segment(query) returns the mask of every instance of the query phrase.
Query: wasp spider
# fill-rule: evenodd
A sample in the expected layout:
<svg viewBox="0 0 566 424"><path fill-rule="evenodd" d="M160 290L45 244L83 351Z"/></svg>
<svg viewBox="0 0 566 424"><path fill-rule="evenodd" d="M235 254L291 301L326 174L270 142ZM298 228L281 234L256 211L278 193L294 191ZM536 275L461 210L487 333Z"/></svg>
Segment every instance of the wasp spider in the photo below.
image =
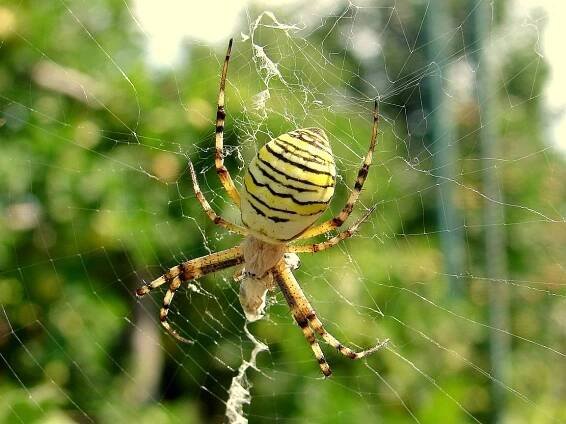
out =
<svg viewBox="0 0 566 424"><path fill-rule="evenodd" d="M243 226L231 223L215 213L200 190L193 165L188 162L197 200L212 221L227 230L244 236L243 242L239 246L181 263L153 281L137 289L137 296L142 296L163 284L169 284L160 313L161 324L174 337L183 342L191 342L178 334L167 321L168 312L175 292L183 282L194 280L207 274L241 264L245 266L236 279L240 281L240 302L248 320L255 321L263 316L267 291L279 287L285 298L296 321L315 355L324 376L329 376L331 372L315 336L317 335L349 359L359 359L373 353L385 344L387 340L369 349L358 352L351 350L326 331L291 271L298 266L297 253L313 253L327 249L350 237L371 213L373 208L348 229L325 241L312 244L291 244L292 241L318 236L341 226L349 216L360 194L370 166L376 143L378 120L377 101L373 113L373 123L370 145L346 205L337 216L318 225L313 225L326 209L334 193L336 178L335 164L329 141L324 131L318 128L298 129L275 138L262 147L247 168L242 195L237 190L223 160L223 134L225 118L225 85L232 44L230 40L221 75L217 108L215 166L223 186L232 200L240 209Z"/></svg>

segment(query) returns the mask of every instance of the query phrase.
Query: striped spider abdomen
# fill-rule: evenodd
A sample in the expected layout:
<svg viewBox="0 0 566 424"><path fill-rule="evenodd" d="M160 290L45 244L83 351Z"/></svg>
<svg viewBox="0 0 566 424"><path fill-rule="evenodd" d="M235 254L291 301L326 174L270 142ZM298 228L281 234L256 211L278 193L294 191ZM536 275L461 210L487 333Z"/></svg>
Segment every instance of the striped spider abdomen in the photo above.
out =
<svg viewBox="0 0 566 424"><path fill-rule="evenodd" d="M244 178L244 187L241 204L241 215L244 225L253 232L255 236L271 243L279 243L293 240L313 224L327 208L334 193L336 181L336 172L334 160L328 139L324 131L318 128L307 128L292 131L271 140L260 149L249 165Z"/></svg>

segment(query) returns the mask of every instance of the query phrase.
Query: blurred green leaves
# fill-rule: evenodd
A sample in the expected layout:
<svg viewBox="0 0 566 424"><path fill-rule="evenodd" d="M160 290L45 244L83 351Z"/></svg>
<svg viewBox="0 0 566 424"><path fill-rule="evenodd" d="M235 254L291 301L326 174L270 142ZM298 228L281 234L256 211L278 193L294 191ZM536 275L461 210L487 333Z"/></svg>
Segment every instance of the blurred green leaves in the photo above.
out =
<svg viewBox="0 0 566 424"><path fill-rule="evenodd" d="M138 306L132 290L183 260L233 245L238 239L215 229L196 204L186 170L188 156L204 171L198 177L216 209L236 220L239 216L221 191L213 170L213 123L221 52L191 42L184 65L176 70L152 70L144 61L144 39L124 1L109 0L98 3L25 1L0 5L0 342L0 422L73 422L91 419L102 422L220 422L231 377L252 348L242 332L243 320L230 272L199 281L200 293L187 289L176 294L172 320L197 343L191 347L180 346L162 334L156 323L163 292ZM330 331L350 345L366 346L389 336L393 343L363 364L348 362L323 346L335 373L330 381L322 381L312 355L281 298L275 296L266 319L249 327L271 350L259 355L259 372L248 372L253 386L249 422L294 421L302 422L411 422L410 411L421 422L468 422L466 411L484 423L491 417L486 321L486 286L497 282L481 279L481 204L477 144L477 110L473 102L456 111L463 156L457 163L462 172L457 185L458 203L465 216L467 252L466 297L448 302L435 221L433 170L425 141L411 132L408 116L421 117L419 85L408 78L427 70L419 51L407 48L404 30L418 39L420 16L418 6L398 5L402 19L389 22L382 9L368 9L384 27L382 56L362 65L344 45L352 21L327 19L311 34L280 34L263 25L255 39L279 65L283 79L271 78L266 110L254 109L258 94L266 89L265 72L253 62L249 42L237 42L228 85L227 161L235 176L261 143L293 126L321 124L334 136L333 145L341 178L332 212L339 210L369 142L371 99L378 88L389 96L381 103L382 122L375 162L362 195L362 205L380 204L375 215L356 237L335 250L303 258L297 277ZM504 64L499 96L513 99L495 120L505 146L505 158L494 158L508 202L555 216L564 216L564 161L545 143L540 116L534 111L544 77L533 45L526 45ZM514 303L512 332L563 351L564 227L519 208L507 207L504 225L508 230L511 280ZM529 398L529 403L510 395L509 416L520 422L542 422L536 404L551 417L564 417L557 377L565 366L547 350L515 338L512 359L515 375L508 385ZM144 365L158 368L157 394L143 386L132 364L146 356L161 359ZM153 318L146 326L141 317Z"/></svg>

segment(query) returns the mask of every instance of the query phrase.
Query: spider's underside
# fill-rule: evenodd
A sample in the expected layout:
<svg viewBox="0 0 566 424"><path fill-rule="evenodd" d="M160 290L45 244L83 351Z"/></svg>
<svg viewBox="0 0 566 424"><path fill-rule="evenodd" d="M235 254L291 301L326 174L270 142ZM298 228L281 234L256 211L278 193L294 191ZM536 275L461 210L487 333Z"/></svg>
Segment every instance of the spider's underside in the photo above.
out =
<svg viewBox="0 0 566 424"><path fill-rule="evenodd" d="M232 44L230 40L221 75L216 122L216 141L215 166L223 186L232 200L241 211L242 226L231 223L215 213L200 190L193 164L188 162L196 197L210 219L221 227L244 236L242 245L181 263L150 283L138 288L136 294L140 297L165 283L169 285L160 312L160 320L164 328L178 340L191 343L172 328L167 320L168 311L175 292L183 282L194 280L213 272L243 264L243 268L237 279L240 283L240 301L248 321L255 321L263 316L267 291L279 287L289 306L293 316L311 347L323 374L328 377L332 373L317 342L316 334L349 359L360 359L376 351L385 344L386 340L369 349L356 352L344 346L325 329L291 271L298 266L297 253L314 253L331 247L352 235L363 221L369 217L373 208L348 229L323 242L303 245L289 244L295 240L310 238L341 227L349 216L360 194L370 166L377 138L378 110L375 102L370 146L346 204L337 216L318 225L313 225L326 209L333 195L336 181L336 171L330 144L324 130L317 128L298 129L275 138L262 147L247 168L242 195L238 192L228 171L224 165L223 148L223 135L225 115L224 102L226 77Z"/></svg>

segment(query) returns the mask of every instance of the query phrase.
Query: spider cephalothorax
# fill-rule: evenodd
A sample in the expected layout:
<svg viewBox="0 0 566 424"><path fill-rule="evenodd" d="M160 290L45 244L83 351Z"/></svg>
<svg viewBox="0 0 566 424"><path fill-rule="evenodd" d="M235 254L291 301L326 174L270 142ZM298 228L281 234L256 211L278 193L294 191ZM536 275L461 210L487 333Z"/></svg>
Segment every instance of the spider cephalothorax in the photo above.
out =
<svg viewBox="0 0 566 424"><path fill-rule="evenodd" d="M243 268L235 279L240 282L240 302L248 320L253 321L263 317L267 290L281 289L295 319L314 353L323 374L329 376L331 371L316 339L316 334L349 359L359 359L378 350L387 340L367 350L356 352L344 346L325 329L300 287L292 272L298 265L297 253L312 253L324 250L351 236L362 222L368 218L373 208L348 229L323 242L308 244L291 244L296 240L314 237L340 227L349 216L359 196L368 173L377 139L378 111L375 101L370 146L346 204L337 216L318 225L313 225L326 209L333 195L336 182L336 169L328 137L321 128L296 129L271 140L261 148L247 168L242 195L237 190L223 160L223 137L225 114L224 102L226 77L232 44L230 40L221 75L217 110L215 166L223 186L232 200L240 209L243 226L231 223L215 213L200 190L193 164L188 162L197 199L210 219L216 224L230 231L244 236L244 240L239 246L187 261L172 268L162 276L138 289L136 295L142 296L165 283L169 285L160 313L160 320L165 329L178 340L191 343L176 332L167 321L169 307L175 292L183 282L190 281L219 270L243 264Z"/></svg>

